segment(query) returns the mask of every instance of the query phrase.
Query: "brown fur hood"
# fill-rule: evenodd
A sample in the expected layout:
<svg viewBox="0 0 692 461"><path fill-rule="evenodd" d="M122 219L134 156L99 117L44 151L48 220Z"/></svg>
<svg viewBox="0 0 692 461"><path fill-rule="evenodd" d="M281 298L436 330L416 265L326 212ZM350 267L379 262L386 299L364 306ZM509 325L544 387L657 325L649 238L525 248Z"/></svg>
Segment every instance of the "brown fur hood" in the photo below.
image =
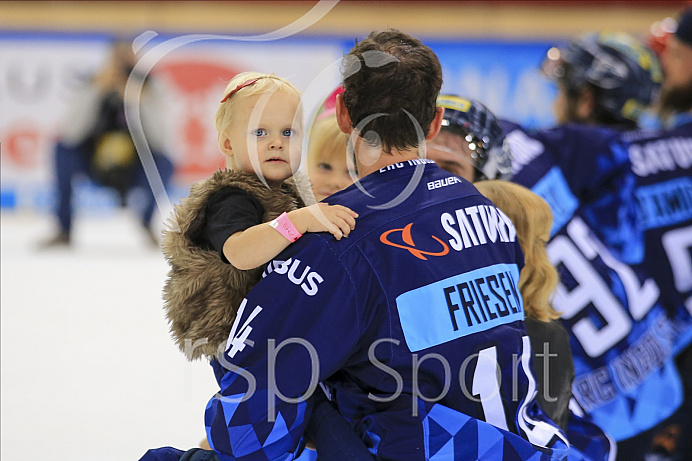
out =
<svg viewBox="0 0 692 461"><path fill-rule="evenodd" d="M255 175L227 170L219 170L211 178L195 183L191 188L189 197L176 207L163 233L162 248L170 268L163 292L164 305L172 336L178 346L190 360L205 356L211 359L223 351L239 306L249 291L261 278L262 267L244 271L222 261L216 251L204 249L195 244L206 222L206 205L211 195L222 188L230 186L245 190L258 199L265 209L264 222L270 221L282 213L294 210L305 205L301 197L312 197L304 177L287 180L278 191L268 189ZM296 184L300 184L301 195Z"/></svg>

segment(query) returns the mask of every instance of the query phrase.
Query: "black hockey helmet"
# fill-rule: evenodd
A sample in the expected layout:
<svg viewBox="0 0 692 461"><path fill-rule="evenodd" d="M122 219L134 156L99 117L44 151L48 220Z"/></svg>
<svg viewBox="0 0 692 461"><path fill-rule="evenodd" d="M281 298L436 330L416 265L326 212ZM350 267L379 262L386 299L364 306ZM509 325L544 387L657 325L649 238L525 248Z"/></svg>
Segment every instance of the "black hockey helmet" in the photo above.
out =
<svg viewBox="0 0 692 461"><path fill-rule="evenodd" d="M437 106L444 108L444 115L441 129L449 131L460 136L467 142L472 154L476 175L476 180L485 179L508 179L511 175L511 154L502 129L493 113L483 104L477 101L463 98L455 95L440 95L437 99Z"/></svg>
<svg viewBox="0 0 692 461"><path fill-rule="evenodd" d="M662 71L655 53L641 42L629 34L608 31L599 33L589 33L569 42L566 47L554 47L549 49L542 65L543 72L550 78L564 84L568 92L576 94L588 83L597 90L596 108L615 122L631 121L636 122L641 113L650 105L656 96L662 80Z"/></svg>

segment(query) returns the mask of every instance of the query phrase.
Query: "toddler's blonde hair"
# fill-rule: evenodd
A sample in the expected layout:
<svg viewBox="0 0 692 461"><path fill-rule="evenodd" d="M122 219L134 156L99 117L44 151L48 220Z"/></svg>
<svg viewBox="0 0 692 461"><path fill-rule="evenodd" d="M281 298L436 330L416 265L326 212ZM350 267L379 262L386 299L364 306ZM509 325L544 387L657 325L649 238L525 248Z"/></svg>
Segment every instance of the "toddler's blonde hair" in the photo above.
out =
<svg viewBox="0 0 692 461"><path fill-rule="evenodd" d="M553 217L549 206L543 199L525 187L507 181L495 180L488 180L474 183L478 190L508 216L515 226L520 245L524 254L525 264L520 274L519 287L524 303L526 315L535 319L546 322L560 317L560 313L555 310L550 303L550 298L560 278L555 268L550 262L545 248L545 244L549 238Z"/></svg>
<svg viewBox="0 0 692 461"><path fill-rule="evenodd" d="M220 133L227 129L233 120L234 109L238 102L248 97L264 93L280 91L293 92L300 99L303 95L294 85L287 80L273 74L268 74L256 72L244 72L233 77L226 87L223 94L222 100L238 86L250 80L257 79L257 81L241 89L235 93L227 100L221 103L215 115L215 126L218 132ZM302 128L302 111L298 115L298 122ZM302 104L299 109L302 110Z"/></svg>

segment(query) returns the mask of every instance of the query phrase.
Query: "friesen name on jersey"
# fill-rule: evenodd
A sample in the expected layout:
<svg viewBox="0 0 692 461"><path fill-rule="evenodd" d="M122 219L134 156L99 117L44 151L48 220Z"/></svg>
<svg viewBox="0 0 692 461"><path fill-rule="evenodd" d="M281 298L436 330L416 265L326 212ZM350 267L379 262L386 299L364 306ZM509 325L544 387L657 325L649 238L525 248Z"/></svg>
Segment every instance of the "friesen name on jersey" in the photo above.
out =
<svg viewBox="0 0 692 461"><path fill-rule="evenodd" d="M455 311L462 310L468 327L501 317L505 317L513 313L520 313L521 305L515 283L510 272L506 271L474 279L443 288L444 294L454 331L459 329L456 318ZM451 294L457 294L460 304L453 302ZM492 298L488 294L492 294Z"/></svg>
<svg viewBox="0 0 692 461"><path fill-rule="evenodd" d="M411 290L397 296L396 303L400 321L407 345L412 352L424 349L501 325L524 319L523 302L517 287L519 272L517 264L496 264L455 275ZM425 329L419 328L422 324L426 325Z"/></svg>

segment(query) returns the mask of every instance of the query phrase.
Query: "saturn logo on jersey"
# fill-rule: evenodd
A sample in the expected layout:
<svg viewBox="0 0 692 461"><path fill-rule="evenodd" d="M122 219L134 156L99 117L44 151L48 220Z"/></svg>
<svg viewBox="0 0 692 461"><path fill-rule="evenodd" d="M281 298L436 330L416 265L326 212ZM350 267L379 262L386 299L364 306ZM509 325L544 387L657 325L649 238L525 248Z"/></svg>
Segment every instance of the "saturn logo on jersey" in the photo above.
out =
<svg viewBox="0 0 692 461"><path fill-rule="evenodd" d="M381 242L387 245L407 250L415 257L422 260L427 260L426 256L443 256L449 253L449 247L439 238L433 235L430 236L441 245L442 250L437 252L427 251L418 248L417 249L411 234L411 230L413 223L409 223L403 228L391 229L381 234L380 239ZM396 232L400 232L402 241L407 245L402 245L389 240L389 235Z"/></svg>
<svg viewBox="0 0 692 461"><path fill-rule="evenodd" d="M318 285L324 281L323 277L315 271L311 271L311 267L307 265L302 269L302 273L298 275L300 271L299 269L302 263L299 259L290 258L285 261L274 260L268 263L262 275L262 279L273 272L278 274L287 275L289 280L294 284L300 286L307 295L314 296L320 290Z"/></svg>

